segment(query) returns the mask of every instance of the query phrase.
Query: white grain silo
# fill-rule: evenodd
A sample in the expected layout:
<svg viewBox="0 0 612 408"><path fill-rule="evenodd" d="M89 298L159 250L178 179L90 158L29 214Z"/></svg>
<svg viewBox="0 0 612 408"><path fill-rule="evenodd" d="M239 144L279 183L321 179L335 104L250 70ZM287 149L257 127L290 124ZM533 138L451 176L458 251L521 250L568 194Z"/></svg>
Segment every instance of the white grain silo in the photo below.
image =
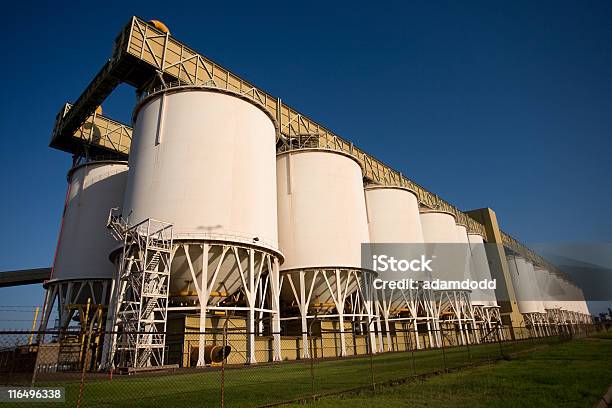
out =
<svg viewBox="0 0 612 408"><path fill-rule="evenodd" d="M90 300L92 311L95 306L108 306L111 285L115 269L107 254L118 244L109 234L106 225L110 210L121 205L125 188L128 168L126 162L110 161L94 161L79 165L71 169L68 174L68 189L55 259L51 278L46 284L47 292L41 328L46 328L54 304L57 300L60 328L66 328L77 308L82 319L83 307Z"/></svg>
<svg viewBox="0 0 612 408"><path fill-rule="evenodd" d="M566 291L567 289L565 285L565 277L561 276L557 271L549 270L549 272L551 279L551 283L549 286L551 296L555 306L556 319L559 327L564 333L571 333L571 322L570 322L567 308L568 306L566 300L567 295Z"/></svg>
<svg viewBox="0 0 612 408"><path fill-rule="evenodd" d="M286 309L296 307L299 316L283 318L289 325L292 319L301 321L301 333L303 338L302 357L309 357L307 334L309 329L308 320L316 317L336 319L340 340L339 355L346 356L345 317L364 319L370 324L373 317L371 286L371 273L361 268L361 245L369 241L368 228L362 179L362 169L355 158L342 152L322 149L304 149L277 154L277 164L279 244L285 260L281 268L282 289L280 295ZM373 334L369 340L373 346Z"/></svg>
<svg viewBox="0 0 612 408"><path fill-rule="evenodd" d="M533 300L536 304L537 308L537 313L532 314L539 331L539 334L544 336L546 335L550 335L550 328L548 322L548 318L544 303L545 294L542 291L538 282L537 277L537 265L530 261L529 266L533 275L531 284L531 288L533 295Z"/></svg>
<svg viewBox="0 0 612 408"><path fill-rule="evenodd" d="M420 215L424 239L429 257L435 260L432 276L433 281L458 282L464 279L465 270L463 262L464 256L464 246L458 244L458 236L454 215L448 212L428 209L423 209ZM453 330L457 325L461 338L461 343L466 345L465 329L467 309L471 308L468 290L456 289L434 290L436 298L439 328L442 329L442 325L451 325Z"/></svg>
<svg viewBox="0 0 612 408"><path fill-rule="evenodd" d="M131 227L149 225L153 219L158 229L172 227L171 264L167 266L169 282L161 280L154 282L161 302L153 308L141 306L144 311L141 323L148 331L161 332L165 329L167 316L157 312L199 313L199 332L204 333L207 327L207 314L221 315L225 318L245 319L246 343L245 363L255 363L255 335L264 334L256 322L265 312L273 337L273 360L280 360L280 331L278 266L283 257L278 250L275 159L277 132L275 120L263 106L244 96L216 88L181 86L151 93L139 103L134 112L134 132L129 161L130 167L123 209L123 218ZM131 344L128 353L137 365L162 364L164 336L158 336L157 350L147 351L147 345ZM120 320L123 299L117 298L115 313L118 319L115 324L127 327L132 323ZM204 335L199 335L198 365L204 365ZM150 356L152 351L158 354L155 362ZM157 319L155 327L146 322ZM135 358L134 353L144 356Z"/></svg>
<svg viewBox="0 0 612 408"><path fill-rule="evenodd" d="M500 308L497 302L494 289L484 288L486 289L479 288L471 292L471 299L475 314L482 321L487 334L482 335L493 342L496 337L489 334L495 328L499 329L499 334L502 334ZM486 246L483 237L480 233L470 232L468 236L471 252L472 262L471 266L473 272L472 279L483 282L492 280L492 277L486 251Z"/></svg>
<svg viewBox="0 0 612 408"><path fill-rule="evenodd" d="M560 276L559 281L563 291L561 302L560 300L561 305L562 321L564 321L566 326L569 331L573 332L577 330L577 327L580 321L580 306L578 289L573 282L571 282L566 276Z"/></svg>
<svg viewBox="0 0 612 408"><path fill-rule="evenodd" d="M477 280L472 277L473 261L471 254L471 248L466 226L457 222L456 226L457 242L460 250L463 254L463 260L461 264L463 267L463 276L462 280L468 281ZM471 298L472 294L471 286L466 295L469 297L469 302L464 311L465 327L467 339L470 342L480 343L480 342L473 302Z"/></svg>
<svg viewBox="0 0 612 408"><path fill-rule="evenodd" d="M538 324L540 328L540 332L544 335L551 335L550 324L544 302L546 295L541 286L538 280L538 276L540 273L536 264L532 263L533 270L534 276L533 285L533 289L535 294L535 298L534 298L537 302L538 311L537 318Z"/></svg>
<svg viewBox="0 0 612 408"><path fill-rule="evenodd" d="M374 244L389 244L389 251L399 248L401 259L416 259L425 253L424 241L419 212L419 206L417 196L412 190L400 187L380 186L367 186L365 190L370 242ZM421 339L419 338L418 323L425 323L431 347L435 347L436 341L435 331L437 316L432 289L424 289L422 283L426 281L431 281L431 274L427 272L415 271L410 270L401 275L401 279L412 279L416 283L414 288L378 289L376 302L378 313L384 318L387 337L387 350L391 351L391 340L389 322L396 322L404 327L406 322L411 324L416 348L421 349ZM378 278L385 280L398 280L397 273L390 273L380 272Z"/></svg>
<svg viewBox="0 0 612 408"><path fill-rule="evenodd" d="M532 263L519 255L508 255L507 258L508 265L517 301L519 312L523 315L526 325L534 334L538 336L542 335L540 327L540 315L542 307L537 287L534 268Z"/></svg>
<svg viewBox="0 0 612 408"><path fill-rule="evenodd" d="M560 309L559 298L561 294L561 288L556 278L549 270L542 266L534 264L534 272L540 293L542 296L542 301L546 314L547 325L551 334L557 334L559 330L560 320Z"/></svg>

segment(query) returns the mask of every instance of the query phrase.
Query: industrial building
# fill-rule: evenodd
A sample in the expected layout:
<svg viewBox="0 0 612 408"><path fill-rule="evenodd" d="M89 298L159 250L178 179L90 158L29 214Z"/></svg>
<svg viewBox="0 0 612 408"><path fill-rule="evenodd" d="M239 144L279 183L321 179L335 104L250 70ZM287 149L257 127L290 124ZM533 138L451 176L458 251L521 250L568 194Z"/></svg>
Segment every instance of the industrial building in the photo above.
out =
<svg viewBox="0 0 612 408"><path fill-rule="evenodd" d="M456 331L459 345L490 341L490 334L513 337L515 327L524 327L532 336L545 336L591 323L583 293L564 273L500 229L494 212L487 208L463 212L319 124L177 40L163 23L133 17L115 39L113 54L73 105L66 104L58 114L50 146L74 155L74 166L68 171L68 190L57 252L47 290L41 329L50 328L49 318L55 308L59 313L59 328L66 328L73 319L108 332L100 341L98 368L163 366L169 364L205 366L205 346L218 341L217 328L233 326L248 334L229 341L246 353L230 356L230 362L251 364L319 356L345 356L363 353L441 347L445 342L440 329ZM401 290L375 290L372 283L377 273L362 267L361 244L391 242L419 245L454 244L466 249L455 268L468 280L497 279L497 290L434 290L423 287ZM100 105L120 82L133 86L138 96L131 127L103 116ZM418 281L449 278L441 272L411 276ZM335 341L333 350L318 345L317 340L328 337Z"/></svg>

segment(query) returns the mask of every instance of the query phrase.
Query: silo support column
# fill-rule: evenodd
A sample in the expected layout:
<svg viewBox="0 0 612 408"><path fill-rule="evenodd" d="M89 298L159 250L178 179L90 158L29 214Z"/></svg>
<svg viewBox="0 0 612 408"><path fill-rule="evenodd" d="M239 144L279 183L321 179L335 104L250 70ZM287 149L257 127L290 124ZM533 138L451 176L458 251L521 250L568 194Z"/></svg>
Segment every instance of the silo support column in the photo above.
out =
<svg viewBox="0 0 612 408"><path fill-rule="evenodd" d="M356 281L358 288L357 296L360 296L366 312L367 320L367 328L370 351L373 354L383 350L382 345L378 351L377 349L376 344L376 339L374 327L374 322L375 318L380 318L380 314L385 315L384 308L381 308L379 299L376 298L376 292L373 288L372 277L368 272L364 277L363 281L360 279L356 279ZM384 318L387 319L388 316Z"/></svg>
<svg viewBox="0 0 612 408"><path fill-rule="evenodd" d="M382 326L380 316L376 316L376 327L378 332L378 336L379 350L383 351L385 347L384 340L383 341Z"/></svg>
<svg viewBox="0 0 612 408"><path fill-rule="evenodd" d="M305 359L310 358L308 339L308 332L309 328L307 322L308 307L310 302L310 299L318 273L318 271L312 271L313 275L308 295L306 295L305 272L304 270L298 270L299 284L297 290L294 282L292 273L284 274L283 281L287 279L295 299L298 304L300 314L301 326L302 344L301 357Z"/></svg>
<svg viewBox="0 0 612 408"><path fill-rule="evenodd" d="M405 292L401 292L403 293L404 300L409 311L411 316L411 320L413 329L413 334L415 341L415 349L418 350L422 348L418 330L418 304L419 294L417 291L416 293L411 289L407 289L408 295L407 298Z"/></svg>
<svg viewBox="0 0 612 408"><path fill-rule="evenodd" d="M432 324L430 319L428 319L426 324L429 342L431 348L433 348L435 347L434 342L434 338L432 334L432 327L431 329Z"/></svg>
<svg viewBox="0 0 612 408"><path fill-rule="evenodd" d="M420 340L419 335L418 329L417 318L415 317L411 320L413 320L413 331L415 339L415 349L420 350L421 348Z"/></svg>
<svg viewBox="0 0 612 408"><path fill-rule="evenodd" d="M462 323L463 318L461 314L461 309L459 303L458 294L456 291L452 291L451 309L454 311L457 321L459 329L461 341L461 345L467 345L466 341L464 327Z"/></svg>
<svg viewBox="0 0 612 408"><path fill-rule="evenodd" d="M339 312L339 322L340 346L340 353L341 357L345 357L347 355L346 346L346 338L344 324L344 314L343 312Z"/></svg>
<svg viewBox="0 0 612 408"><path fill-rule="evenodd" d="M253 308L249 306L247 321L247 359L246 364L256 364L255 351L255 312Z"/></svg>
<svg viewBox="0 0 612 408"><path fill-rule="evenodd" d="M388 317L387 319L386 317L384 321L385 325L386 334L387 342L387 351L393 351L393 345L390 328L389 321Z"/></svg>
<svg viewBox="0 0 612 408"><path fill-rule="evenodd" d="M206 305L201 303L200 306L199 329L198 338L198 357L197 366L201 367L205 366L205 355L206 339L205 335L206 327Z"/></svg>
<svg viewBox="0 0 612 408"><path fill-rule="evenodd" d="M374 335L374 332L377 328L378 336L372 336L374 341L372 344L372 353L376 348L376 337L378 337L378 350L383 351L384 349L384 342L382 336L382 331L381 320L380 316L382 315L386 322L387 319L384 304L384 299L382 304L380 299L374 301L376 313L368 320L375 320L375 326L373 322L373 324L368 326L368 332ZM385 295L383 290L380 294L383 300Z"/></svg>
<svg viewBox="0 0 612 408"><path fill-rule="evenodd" d="M65 329L69 323L72 313L68 311L67 305L71 303L72 297L73 286L73 282L68 282L66 286L65 296L63 296L63 292L61 285L59 289L58 305L59 307L60 325L60 329ZM64 284L62 283L59 284L62 285Z"/></svg>
<svg viewBox="0 0 612 408"><path fill-rule="evenodd" d="M368 328L367 326L368 331L369 341L372 355L376 353L376 340L374 326L373 316L369 316L371 317L368 320Z"/></svg>
<svg viewBox="0 0 612 408"><path fill-rule="evenodd" d="M249 257L248 268L248 273L246 277L244 275L244 271L239 260L238 248L234 247L234 251L236 258L238 267L245 291L248 309L247 322L247 343L246 364L256 364L255 351L255 313L257 289L261 276L261 272L264 263L263 260L264 255L262 252L262 259L256 280L255 259L255 250L251 248L248 252Z"/></svg>
<svg viewBox="0 0 612 408"><path fill-rule="evenodd" d="M274 258L273 262L270 262L270 257L268 257L268 268L270 272L271 294L271 303L273 312L272 317L272 331L273 341L272 345L273 351L273 361L282 361L281 350L281 341L280 310L280 289L279 266L279 262L277 258Z"/></svg>
<svg viewBox="0 0 612 408"><path fill-rule="evenodd" d="M197 366L201 367L205 365L205 353L206 339L205 335L206 325L206 307L208 302L208 298L207 294L209 293L208 282L208 272L209 244L204 244L202 247L202 268L201 281L198 292L200 305L199 331L198 340L198 344L199 348L198 353L198 359ZM186 247L185 252L188 260L190 260L188 253L188 247ZM194 283L198 281L194 279Z"/></svg>
<svg viewBox="0 0 612 408"><path fill-rule="evenodd" d="M393 296L393 290L388 298L384 289L380 293L382 300L382 306L379 300L379 306L378 310L377 317L379 329L380 345L380 350L381 352L385 350L384 344L382 340L382 333L380 322L380 315L382 314L384 320L387 343L386 351L393 351L392 340L391 336L389 323L390 315L390 303ZM388 304L387 299L390 299Z"/></svg>
<svg viewBox="0 0 612 408"><path fill-rule="evenodd" d="M116 334L113 333L116 331L116 311L117 303L115 290L116 291L120 289L120 285L116 284L117 277L111 281L111 285L109 297L109 305L107 311L106 319L104 328L106 332L104 336L100 367L101 369L112 368L112 361L110 361L112 352L111 351L116 339Z"/></svg>
<svg viewBox="0 0 612 408"><path fill-rule="evenodd" d="M440 336L437 306L434 295L433 291L421 289L422 291L423 302L423 306L427 316L427 326L429 337L431 347L441 347L441 334Z"/></svg>
<svg viewBox="0 0 612 408"><path fill-rule="evenodd" d="M331 284L326 270L322 272L326 283L335 304L338 315L339 331L341 347L340 348L340 355L343 357L347 355L345 330L344 323L344 310L347 294L347 290L348 289L343 290L343 285L347 288L350 286L351 277L354 273L354 271L348 271L344 274L346 277L346 282L345 286L341 278L343 274L338 268L334 272L335 278L334 285Z"/></svg>
<svg viewBox="0 0 612 408"><path fill-rule="evenodd" d="M46 290L45 295L45 303L43 308L43 312L42 316L41 323L39 330L44 332L47 328L48 323L52 310L54 304L57 296L57 285L54 284Z"/></svg>
<svg viewBox="0 0 612 408"><path fill-rule="evenodd" d="M301 319L302 337L302 358L309 358L310 356L309 346L308 339L309 334L308 331L307 317L309 301L306 297L305 290L305 274L304 270L299 272L300 286L300 293L299 298ZM293 283L291 279L290 282L293 289ZM313 283L316 277L316 275L313 279Z"/></svg>
<svg viewBox="0 0 612 408"><path fill-rule="evenodd" d="M201 367L205 366L205 352L206 340L205 336L206 322L206 311L211 289L214 282L209 287L208 282L208 257L210 246L206 243L199 247L202 249L202 259L200 279L198 281L196 272L189 252L190 244L183 244L183 249L193 283L195 287L200 307L198 338L198 355L197 366ZM226 255L224 251L223 256Z"/></svg>

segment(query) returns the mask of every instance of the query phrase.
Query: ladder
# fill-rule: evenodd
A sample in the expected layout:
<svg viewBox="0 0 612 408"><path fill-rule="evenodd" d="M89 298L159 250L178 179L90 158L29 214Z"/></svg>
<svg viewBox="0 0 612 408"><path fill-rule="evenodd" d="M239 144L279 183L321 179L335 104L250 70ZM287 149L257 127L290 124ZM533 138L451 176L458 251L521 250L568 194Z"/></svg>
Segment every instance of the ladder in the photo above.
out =
<svg viewBox="0 0 612 408"><path fill-rule="evenodd" d="M131 367L138 368L164 365L164 361L170 270L173 247L172 225L165 222L149 219L130 227L119 215L114 215L114 208L109 215L107 226L114 237L123 242L123 251L115 285L113 319L113 335L111 341L108 365L115 367Z"/></svg>

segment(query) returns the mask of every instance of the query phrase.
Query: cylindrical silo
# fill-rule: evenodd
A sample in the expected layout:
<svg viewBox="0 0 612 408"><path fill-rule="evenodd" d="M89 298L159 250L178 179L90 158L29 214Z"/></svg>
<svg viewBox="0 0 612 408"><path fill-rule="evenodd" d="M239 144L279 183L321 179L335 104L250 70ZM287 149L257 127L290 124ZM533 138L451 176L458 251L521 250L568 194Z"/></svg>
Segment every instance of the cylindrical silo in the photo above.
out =
<svg viewBox="0 0 612 408"><path fill-rule="evenodd" d="M544 335L544 331L542 318L544 309L539 288L537 282L534 266L531 262L518 255L507 255L507 260L517 301L519 311L522 313L527 327L533 330L533 334L537 336Z"/></svg>
<svg viewBox="0 0 612 408"><path fill-rule="evenodd" d="M564 319L567 325L574 326L579 322L577 318L579 311L579 303L577 299L577 289L575 285L570 281L564 277L559 277L559 281L562 288L563 293L560 302L562 311L564 311ZM570 327L570 330L573 330L573 327Z"/></svg>
<svg viewBox="0 0 612 408"><path fill-rule="evenodd" d="M272 329L275 336L274 360L280 359L278 293L277 263L283 259L278 250L275 158L277 133L276 123L265 107L242 95L216 88L184 86L153 92L139 103L134 112L134 130L129 161L130 168L122 214L131 225L152 219L172 224L174 248L170 274L168 311L200 313L200 332L206 329L206 313L213 308L217 313L225 309L224 300L240 294L246 306L235 313L235 319L246 314L246 329L250 334L247 343L246 363L254 363L255 307L262 308L266 294L258 292L258 287L268 287L272 292L271 301L263 309L271 309ZM204 346L200 343L198 365L204 365ZM268 278L271 285L263 285Z"/></svg>
<svg viewBox="0 0 612 408"><path fill-rule="evenodd" d="M540 293L542 297L542 301L546 314L546 319L549 327L554 334L559 329L559 325L561 322L561 306L559 299L562 293L561 288L556 276L544 267L538 265L534 265L534 272Z"/></svg>
<svg viewBox="0 0 612 408"><path fill-rule="evenodd" d="M420 216L424 239L426 243L456 243L457 239L455 216L449 212L432 210L422 210Z"/></svg>
<svg viewBox="0 0 612 408"><path fill-rule="evenodd" d="M533 295L533 300L535 301L537 308L537 315L535 315L537 323L539 330L539 334L543 336L549 335L548 318L546 309L544 305L545 294L543 292L538 281L537 268L535 264L532 263L530 264L533 275L531 286Z"/></svg>
<svg viewBox="0 0 612 408"><path fill-rule="evenodd" d="M346 354L344 331L345 304L351 296L369 296L366 275L361 266L361 244L369 242L369 237L361 168L355 158L342 152L322 149L305 149L279 153L276 160L278 208L279 244L285 260L281 268L283 283L281 298L286 305L296 304L299 310L304 345L303 356L308 357L307 330L306 320L316 314L320 316L335 310L341 335L341 356ZM364 304L371 308L371 299L362 299ZM371 309L365 315L371 315Z"/></svg>
<svg viewBox="0 0 612 408"><path fill-rule="evenodd" d="M480 286L476 289L472 290L471 296L471 300L477 320L482 322L483 327L487 333L496 327L502 335L500 308L497 303L496 299L495 290ZM486 252L486 248L483 236L478 233L469 232L468 236L471 254L471 279L478 282L491 282L492 278L489 264ZM493 341L494 337L484 334L483 337Z"/></svg>
<svg viewBox="0 0 612 408"><path fill-rule="evenodd" d="M547 288L547 292L550 299L549 304L555 309L561 309L563 306L564 291L562 285L560 277L556 274L547 269L547 277L548 283ZM544 307L547 307L546 303Z"/></svg>
<svg viewBox="0 0 612 408"><path fill-rule="evenodd" d="M128 216L131 224L150 218L172 222L175 240L202 240L215 239L253 243L255 238L257 245L277 249L276 176L274 163L276 134L274 122L265 109L248 99L206 88L185 87L152 94L138 105L134 114L134 132L130 155L130 169L123 210L124 216Z"/></svg>
<svg viewBox="0 0 612 408"><path fill-rule="evenodd" d="M426 250L429 259L434 260L431 274L433 280L459 280L463 279L464 272L463 267L460 263L463 259L463 253L457 244L457 231L455 221L455 216L448 212L425 209L420 212L421 223Z"/></svg>
<svg viewBox="0 0 612 408"><path fill-rule="evenodd" d="M468 237L470 245L472 261L472 267L473 275L471 279L479 281L491 281L492 277L486 251L485 243L482 235L475 233L469 233ZM473 305L480 305L486 307L498 307L496 299L495 290L486 288L488 289L478 289L473 291L471 297Z"/></svg>
<svg viewBox="0 0 612 408"><path fill-rule="evenodd" d="M421 221L428 257L434 261L432 275L433 280L441 284L459 282L464 280L466 266L465 259L467 244L459 242L455 216L449 212L425 209L421 213ZM466 334L468 321L472 321L471 304L469 298L469 290L458 288L437 289L436 292L439 324L457 325L460 333L462 344L466 344L467 338Z"/></svg>
<svg viewBox="0 0 612 408"><path fill-rule="evenodd" d="M110 210L120 206L124 195L128 167L126 162L118 161L93 161L73 167L68 174L68 189L58 244L51 277L46 286L48 291L43 324L43 329L47 322L54 300L58 299L60 327L67 327L75 310L66 308L86 304L89 298L92 307L99 305L106 306L115 269L108 256L112 249L117 246L117 242L113 239L106 226Z"/></svg>
<svg viewBox="0 0 612 408"><path fill-rule="evenodd" d="M381 186L373 185L365 188L365 193L370 243L400 243L423 244L424 240L420 217L418 200L415 192L407 188L390 186ZM430 276L415 276L414 279L422 279Z"/></svg>
<svg viewBox="0 0 612 408"><path fill-rule="evenodd" d="M538 300L540 300L539 305L538 312L542 322L546 335L552 335L554 332L554 320L553 311L550 309L549 298L547 290L548 282L547 271L536 264L534 264L534 285L537 289L537 293L539 294Z"/></svg>
<svg viewBox="0 0 612 408"><path fill-rule="evenodd" d="M537 285L541 298L542 304L545 310L553 308L551 300L548 294L548 272L543 268L538 265L534 265L534 273L536 280Z"/></svg>
<svg viewBox="0 0 612 408"><path fill-rule="evenodd" d="M461 224L456 224L457 240L456 242L462 246L462 252L464 252L464 261L463 259L464 270L462 278L465 279L472 279L471 274L471 262L472 264L471 256L471 252L470 248L468 235L466 226Z"/></svg>
<svg viewBox="0 0 612 408"><path fill-rule="evenodd" d="M525 314L534 313L538 313L540 309L534 295L533 287L534 281L533 265L524 258L517 255L511 256L507 256L508 266L510 271L513 284L520 313Z"/></svg>
<svg viewBox="0 0 612 408"><path fill-rule="evenodd" d="M457 223L456 226L458 250L463 254L463 260L461 263L463 266L463 275L462 280L467 281L474 281L474 272L472 271L473 267L473 262L467 229L465 225ZM479 342L479 334L477 328L476 316L474 306L472 299L472 294L474 290L470 287L464 294L467 300L464 311L465 324L471 327L473 339L475 342ZM468 331L468 339L470 333Z"/></svg>
<svg viewBox="0 0 612 408"><path fill-rule="evenodd" d="M410 189L399 187L373 185L365 188L366 207L369 230L369 239L372 244L385 244L386 255L394 256L399 259L417 259L425 252L424 241L419 212L419 206L416 194ZM411 322L416 348L421 348L421 342L418 331L418 322L424 322L428 329L430 344L434 346L434 334L431 330L435 327L435 320L437 316L435 312L435 305L432 291L423 289L421 282L431 280L431 274L426 271L418 271L411 270L404 272L380 272L378 278L385 281L398 281L402 279L412 279L415 283L415 288L392 289L386 288L377 290L377 308L385 321L387 337L387 349L391 348L389 322L397 319L400 323Z"/></svg>

